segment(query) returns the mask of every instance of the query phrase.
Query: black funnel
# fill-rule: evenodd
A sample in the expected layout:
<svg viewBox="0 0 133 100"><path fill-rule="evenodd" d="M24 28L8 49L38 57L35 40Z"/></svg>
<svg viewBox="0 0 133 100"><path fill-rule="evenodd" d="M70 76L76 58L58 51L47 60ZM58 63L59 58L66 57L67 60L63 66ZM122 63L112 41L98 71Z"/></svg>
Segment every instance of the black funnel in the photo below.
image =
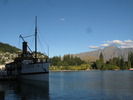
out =
<svg viewBox="0 0 133 100"><path fill-rule="evenodd" d="M23 42L23 54L27 54L27 42Z"/></svg>

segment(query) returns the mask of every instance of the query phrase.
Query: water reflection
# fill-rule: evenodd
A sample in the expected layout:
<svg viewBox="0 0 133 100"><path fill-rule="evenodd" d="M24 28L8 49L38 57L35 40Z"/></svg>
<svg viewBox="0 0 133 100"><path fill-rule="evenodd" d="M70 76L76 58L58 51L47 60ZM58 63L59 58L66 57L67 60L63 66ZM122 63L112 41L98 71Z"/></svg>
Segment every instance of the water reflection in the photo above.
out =
<svg viewBox="0 0 133 100"><path fill-rule="evenodd" d="M133 100L133 86L132 88L133 82L133 72L127 71L79 71L75 72L52 72L50 75L50 99L53 100L65 99L66 100L105 100L126 100L127 97L128 99L129 100Z"/></svg>
<svg viewBox="0 0 133 100"><path fill-rule="evenodd" d="M22 82L18 81L20 82L0 82L0 100L49 100L49 82L44 82L28 81L20 81Z"/></svg>
<svg viewBox="0 0 133 100"><path fill-rule="evenodd" d="M49 77L49 82L28 81L26 81L5 83L7 82L0 82L0 100L124 100L128 99L129 100L133 100L133 75L133 71L77 71L71 72L73 71L69 72L50 72Z"/></svg>

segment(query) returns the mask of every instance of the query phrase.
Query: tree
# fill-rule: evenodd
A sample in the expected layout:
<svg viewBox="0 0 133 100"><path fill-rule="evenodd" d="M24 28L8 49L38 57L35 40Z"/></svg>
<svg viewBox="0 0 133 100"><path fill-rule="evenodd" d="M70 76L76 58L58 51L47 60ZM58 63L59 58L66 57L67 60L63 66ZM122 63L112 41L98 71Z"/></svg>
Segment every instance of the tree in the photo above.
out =
<svg viewBox="0 0 133 100"><path fill-rule="evenodd" d="M108 70L107 64L103 64L102 70Z"/></svg>
<svg viewBox="0 0 133 100"><path fill-rule="evenodd" d="M95 61L91 63L93 64L91 65L92 69L98 69Z"/></svg>
<svg viewBox="0 0 133 100"><path fill-rule="evenodd" d="M115 56L112 60L112 64L117 66L118 58L116 57Z"/></svg>
<svg viewBox="0 0 133 100"><path fill-rule="evenodd" d="M56 66L60 63L58 62L61 62L61 57L55 56L54 57L50 59L51 63L51 65Z"/></svg>
<svg viewBox="0 0 133 100"><path fill-rule="evenodd" d="M66 62L69 66L76 65L80 65L84 63L79 57L74 57L71 55L72 56L68 55L65 55L63 58L63 62Z"/></svg>
<svg viewBox="0 0 133 100"><path fill-rule="evenodd" d="M100 62L101 60L101 63L104 63L104 58L102 52L101 53L99 57Z"/></svg>
<svg viewBox="0 0 133 100"><path fill-rule="evenodd" d="M57 62L57 66L62 66L63 62L61 60Z"/></svg>
<svg viewBox="0 0 133 100"><path fill-rule="evenodd" d="M65 55L63 58L63 62L68 63L66 64L71 65L71 59L70 55Z"/></svg>
<svg viewBox="0 0 133 100"><path fill-rule="evenodd" d="M80 58L76 57L75 56L74 60L76 64L76 65L80 65L84 63L83 62Z"/></svg>
<svg viewBox="0 0 133 100"><path fill-rule="evenodd" d="M128 55L128 67L131 68L132 67L133 69L133 53L131 51Z"/></svg>
<svg viewBox="0 0 133 100"><path fill-rule="evenodd" d="M99 60L96 60L96 64L97 68L101 70L102 68L103 63Z"/></svg>
<svg viewBox="0 0 133 100"><path fill-rule="evenodd" d="M54 57L50 59L51 63L51 71L52 69L57 70L61 70L59 69L65 70L74 69L78 70L87 69L85 66L85 65L83 66L80 65L85 64L84 61L83 61L79 58L78 57L74 57L71 55L65 55L62 60L61 57L55 56ZM88 66L88 64L86 65L87 66Z"/></svg>
<svg viewBox="0 0 133 100"><path fill-rule="evenodd" d="M126 65L124 60L123 57L122 57L120 61L120 69L125 70L126 69Z"/></svg>

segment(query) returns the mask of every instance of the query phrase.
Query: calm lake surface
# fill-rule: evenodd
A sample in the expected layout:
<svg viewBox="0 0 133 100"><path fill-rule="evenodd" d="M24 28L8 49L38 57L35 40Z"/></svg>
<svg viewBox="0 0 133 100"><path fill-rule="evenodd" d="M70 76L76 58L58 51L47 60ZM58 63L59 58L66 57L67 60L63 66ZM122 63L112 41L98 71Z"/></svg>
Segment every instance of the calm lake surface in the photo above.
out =
<svg viewBox="0 0 133 100"><path fill-rule="evenodd" d="M133 100L133 71L70 71L60 72L56 71L58 72L50 72L49 77L49 82L42 82L40 83L31 81L27 82L12 82L10 83L0 82L0 100Z"/></svg>

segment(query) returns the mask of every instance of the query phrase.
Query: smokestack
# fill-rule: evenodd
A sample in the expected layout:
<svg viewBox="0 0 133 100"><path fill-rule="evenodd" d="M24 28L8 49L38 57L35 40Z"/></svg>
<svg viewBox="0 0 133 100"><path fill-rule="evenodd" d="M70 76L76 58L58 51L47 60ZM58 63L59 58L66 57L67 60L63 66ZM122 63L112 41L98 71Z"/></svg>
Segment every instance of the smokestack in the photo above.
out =
<svg viewBox="0 0 133 100"><path fill-rule="evenodd" d="M23 42L23 54L27 54L27 42Z"/></svg>

